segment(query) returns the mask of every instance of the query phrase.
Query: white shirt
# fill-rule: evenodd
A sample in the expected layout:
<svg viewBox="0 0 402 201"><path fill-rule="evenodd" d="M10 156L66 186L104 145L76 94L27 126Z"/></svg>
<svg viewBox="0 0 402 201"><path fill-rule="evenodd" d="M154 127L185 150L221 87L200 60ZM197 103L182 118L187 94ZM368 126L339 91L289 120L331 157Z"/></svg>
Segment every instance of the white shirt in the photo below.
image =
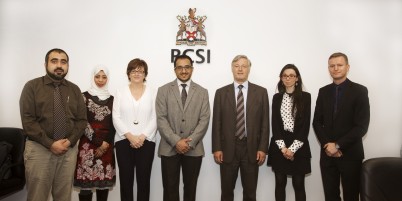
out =
<svg viewBox="0 0 402 201"><path fill-rule="evenodd" d="M191 80L186 81L188 82L183 82L178 79L177 78L178 88L179 86L180 96L183 88L184 87L180 84L187 84L186 88L185 89L188 95L191 83Z"/></svg>
<svg viewBox="0 0 402 201"><path fill-rule="evenodd" d="M143 134L146 136L146 140L150 141L155 142L155 137L157 128L156 119L155 103L156 95L156 91L148 86L145 87L143 94L139 100L135 100L131 93L129 85L117 90L114 99L112 117L113 115L113 123L116 130L115 141L116 142L127 138L123 135L129 132L132 134L137 136ZM139 124L133 124L136 120Z"/></svg>
<svg viewBox="0 0 402 201"><path fill-rule="evenodd" d="M288 94L284 92L280 109L282 121L284 126L284 130L289 132L292 133L294 132L294 117L292 114L293 101L292 97ZM296 139L295 139L291 145L288 149L294 153L303 146L303 142ZM280 139L275 141L279 149L286 147L286 145L283 139ZM295 108L295 109L297 113L297 108Z"/></svg>

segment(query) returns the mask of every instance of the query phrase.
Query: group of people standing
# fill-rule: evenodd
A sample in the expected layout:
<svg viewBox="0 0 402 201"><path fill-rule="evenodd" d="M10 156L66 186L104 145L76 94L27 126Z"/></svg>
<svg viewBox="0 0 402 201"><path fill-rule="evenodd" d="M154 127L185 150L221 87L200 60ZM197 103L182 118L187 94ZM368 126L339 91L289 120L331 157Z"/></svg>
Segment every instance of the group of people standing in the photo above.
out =
<svg viewBox="0 0 402 201"><path fill-rule="evenodd" d="M208 91L191 79L194 67L192 59L186 55L176 56L174 63L175 79L155 90L147 85L148 64L139 58L129 62L126 72L129 84L117 90L114 97L108 91L109 72L105 66L96 66L91 77L91 87L83 94L75 84L65 79L69 66L69 58L66 52L60 49L52 49L46 54L45 61L46 75L27 82L21 94L20 107L23 128L28 137L24 154L27 180L27 200L47 200L50 192L55 200L71 200L72 186L79 188L79 200L90 201L94 190L98 201L107 200L109 190L114 186L116 179L115 154L119 171L121 200L134 200L134 179L137 182L137 201L149 201L151 189L150 180L155 150L157 129L161 137L158 150L161 162L164 201L180 201L180 177L182 173L184 201L195 201L197 184L204 153L203 139L208 129L211 114ZM268 92L265 88L249 82L248 78L251 68L251 61L246 55L238 55L233 59L231 66L234 82L216 90L213 106L212 131L212 149L214 160L220 167L221 201L233 201L235 186L239 171L243 188L243 201L256 201L259 166L266 163L275 172L275 197L277 201L283 201L287 198L285 190L288 176L292 177L296 201L306 201L304 182L305 176L311 172L311 153L308 139L311 115L311 95L303 90L302 76L294 64L286 64L280 72L277 91L272 100L272 117L270 122ZM320 165L326 201L340 201L340 183L342 182L344 201L359 201L359 183L361 164L364 157L362 139L369 127L370 109L367 88L351 81L347 77L349 66L347 55L335 52L329 58L327 67L334 82L321 88L318 94L313 121L313 126L321 147ZM272 137L269 141L270 123L272 123Z"/></svg>

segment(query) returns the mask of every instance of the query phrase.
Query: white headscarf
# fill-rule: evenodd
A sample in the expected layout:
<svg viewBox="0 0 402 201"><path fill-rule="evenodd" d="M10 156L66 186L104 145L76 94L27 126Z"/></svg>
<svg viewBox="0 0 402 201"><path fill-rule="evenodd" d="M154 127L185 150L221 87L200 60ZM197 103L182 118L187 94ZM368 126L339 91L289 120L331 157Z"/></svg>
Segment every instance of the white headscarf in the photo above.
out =
<svg viewBox="0 0 402 201"><path fill-rule="evenodd" d="M93 96L99 96L97 97L101 100L105 100L110 97L110 94L108 90L109 77L109 73L108 69L104 66L103 65L99 65L95 67L91 78L91 86L89 90L88 91L89 94ZM101 71L103 71L107 77L108 79L105 85L101 88L99 88L96 84L94 80L94 77Z"/></svg>

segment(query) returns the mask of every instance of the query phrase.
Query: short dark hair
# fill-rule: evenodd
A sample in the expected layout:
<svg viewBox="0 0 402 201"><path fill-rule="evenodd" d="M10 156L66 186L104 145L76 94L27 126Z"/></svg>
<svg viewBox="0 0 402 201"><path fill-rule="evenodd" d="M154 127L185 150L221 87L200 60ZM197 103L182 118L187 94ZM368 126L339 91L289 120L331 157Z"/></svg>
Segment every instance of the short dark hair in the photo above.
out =
<svg viewBox="0 0 402 201"><path fill-rule="evenodd" d="M144 69L144 72L145 76L143 81L146 81L146 78L148 74L148 68L147 64L144 60L137 58L136 58L132 60L128 63L126 74L127 74L129 81L130 79L130 77L129 76L132 70L134 70L142 68Z"/></svg>
<svg viewBox="0 0 402 201"><path fill-rule="evenodd" d="M343 53L339 52L338 52L331 54L328 60L333 59L331 58L342 57L345 59L347 65L348 64L349 64L347 55Z"/></svg>
<svg viewBox="0 0 402 201"><path fill-rule="evenodd" d="M192 66L193 66L193 62L194 63L192 59L187 55L183 54L181 55L180 55L176 57L175 58L174 63L174 67L176 67L176 64L177 60L182 59L188 59L190 61L191 65Z"/></svg>
<svg viewBox="0 0 402 201"><path fill-rule="evenodd" d="M58 48L54 48L50 50L49 50L46 55L45 58L45 63L47 67L48 63L49 55L53 52L62 53L66 55L67 59L67 64L69 61L69 57L67 53L63 50Z"/></svg>

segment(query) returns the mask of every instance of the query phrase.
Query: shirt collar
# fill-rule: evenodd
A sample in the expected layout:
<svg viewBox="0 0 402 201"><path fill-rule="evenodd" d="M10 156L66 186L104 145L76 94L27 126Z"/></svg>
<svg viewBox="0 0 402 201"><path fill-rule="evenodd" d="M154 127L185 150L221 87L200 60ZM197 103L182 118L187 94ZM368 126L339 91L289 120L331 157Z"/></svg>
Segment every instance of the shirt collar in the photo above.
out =
<svg viewBox="0 0 402 201"><path fill-rule="evenodd" d="M47 86L48 84L52 84L57 81L55 81L55 80L50 77L50 76L46 74L44 77L44 82ZM64 78L61 80L57 82L59 82L63 85L67 86L68 85L66 80Z"/></svg>
<svg viewBox="0 0 402 201"><path fill-rule="evenodd" d="M248 85L249 83L250 82L246 81L245 82L240 85L242 85L244 89L248 89ZM235 81L234 82L234 88L237 89L238 89L238 87L240 84Z"/></svg>
<svg viewBox="0 0 402 201"><path fill-rule="evenodd" d="M344 88L350 81L351 80L347 79L346 80L339 84L338 85L334 83L332 83L333 87L335 87L339 86L339 88Z"/></svg>
<svg viewBox="0 0 402 201"><path fill-rule="evenodd" d="M189 87L191 83L191 79L190 79L186 82L182 82L181 80L177 79L177 82L178 86L181 86L181 84L187 84L187 87Z"/></svg>

